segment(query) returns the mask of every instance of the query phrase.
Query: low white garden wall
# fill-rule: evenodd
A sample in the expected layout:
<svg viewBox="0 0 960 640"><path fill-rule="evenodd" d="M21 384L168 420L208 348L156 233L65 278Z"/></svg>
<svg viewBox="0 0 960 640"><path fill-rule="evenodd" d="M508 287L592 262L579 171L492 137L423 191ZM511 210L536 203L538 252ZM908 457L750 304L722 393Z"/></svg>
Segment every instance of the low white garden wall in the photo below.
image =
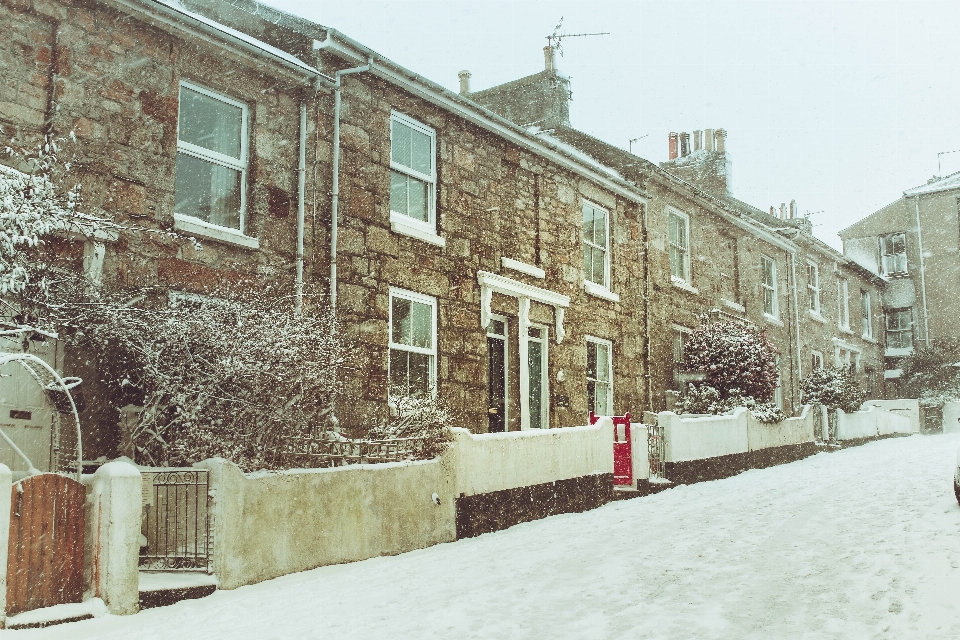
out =
<svg viewBox="0 0 960 640"><path fill-rule="evenodd" d="M893 400L867 400L861 407L861 411L870 406L876 407L882 410L894 413L908 418L910 422L910 426L909 430L904 432L920 433L921 427L921 415L918 399L895 399Z"/></svg>
<svg viewBox="0 0 960 640"><path fill-rule="evenodd" d="M764 449L814 441L812 414L809 408L805 406L800 416L788 419L778 424L767 424L757 421L748 409L739 406L731 415L686 417L669 412L658 413L658 424L665 427L666 451L665 462L682 462L743 453Z"/></svg>
<svg viewBox="0 0 960 640"><path fill-rule="evenodd" d="M594 425L551 429L479 434L473 434L467 429L453 428L454 442L449 453L456 466L456 494L469 496L597 474L613 472L613 424L611 418L602 418Z"/></svg>
<svg viewBox="0 0 960 640"><path fill-rule="evenodd" d="M837 410L837 440L845 440L876 437L882 435L902 434L915 433L914 424L910 415L881 409L874 405L865 404L863 409L849 414L840 409Z"/></svg>
<svg viewBox="0 0 960 640"><path fill-rule="evenodd" d="M214 569L222 589L231 589L310 568L399 553L456 539L456 498L462 495L475 495L603 473L612 473L613 424L607 417L593 426L475 435L464 429L453 429L454 441L438 460L361 465L334 468L245 474L235 465L219 458L197 464L210 470L210 483L214 492L213 521Z"/></svg>
<svg viewBox="0 0 960 640"><path fill-rule="evenodd" d="M210 470L210 483L215 492L213 517L214 539L214 569L222 589L231 589L310 568L399 553L455 539L455 496L451 465L446 455L438 460L264 473L246 475L235 465L219 458L198 464Z"/></svg>
<svg viewBox="0 0 960 640"><path fill-rule="evenodd" d="M943 433L960 432L960 402L947 402L944 404L942 417L943 421Z"/></svg>
<svg viewBox="0 0 960 640"><path fill-rule="evenodd" d="M639 480L649 480L650 472L647 425L640 423L631 423L631 459L633 470L633 486L636 487Z"/></svg>

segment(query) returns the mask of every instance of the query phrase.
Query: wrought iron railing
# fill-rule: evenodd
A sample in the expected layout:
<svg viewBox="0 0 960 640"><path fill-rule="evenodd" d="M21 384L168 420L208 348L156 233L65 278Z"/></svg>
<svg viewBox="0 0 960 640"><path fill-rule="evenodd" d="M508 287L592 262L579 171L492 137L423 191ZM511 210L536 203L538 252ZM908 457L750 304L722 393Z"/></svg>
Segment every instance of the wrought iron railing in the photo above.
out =
<svg viewBox="0 0 960 640"><path fill-rule="evenodd" d="M277 463L281 466L289 468L322 468L358 464L384 463L423 458L427 447L427 439L418 437L376 440L333 440L325 438L288 438L276 450Z"/></svg>
<svg viewBox="0 0 960 640"><path fill-rule="evenodd" d="M212 571L212 546L209 471L201 469L186 468L178 469L142 470L144 512L142 522L142 535L139 565L141 571Z"/></svg>
<svg viewBox="0 0 960 640"><path fill-rule="evenodd" d="M647 425L647 436L649 471L649 475L650 479L654 479L665 480L665 442L664 427L655 425Z"/></svg>

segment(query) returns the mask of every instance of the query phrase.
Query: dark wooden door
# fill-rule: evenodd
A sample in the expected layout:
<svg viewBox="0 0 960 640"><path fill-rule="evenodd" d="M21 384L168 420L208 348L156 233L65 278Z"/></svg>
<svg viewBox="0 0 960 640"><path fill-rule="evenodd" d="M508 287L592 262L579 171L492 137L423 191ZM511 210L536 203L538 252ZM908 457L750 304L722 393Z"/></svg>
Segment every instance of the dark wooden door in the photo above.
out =
<svg viewBox="0 0 960 640"><path fill-rule="evenodd" d="M41 474L24 479L12 487L8 566L7 571L7 615L63 603L80 602L83 594L83 568L85 504L85 487L75 480L57 474Z"/></svg>

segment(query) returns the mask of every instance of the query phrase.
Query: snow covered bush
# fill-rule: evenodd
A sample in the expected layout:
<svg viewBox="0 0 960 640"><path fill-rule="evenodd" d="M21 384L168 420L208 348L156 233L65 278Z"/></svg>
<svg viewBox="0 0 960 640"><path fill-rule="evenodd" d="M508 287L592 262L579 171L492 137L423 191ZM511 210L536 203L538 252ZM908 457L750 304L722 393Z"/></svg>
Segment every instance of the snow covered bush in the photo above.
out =
<svg viewBox="0 0 960 640"><path fill-rule="evenodd" d="M429 459L439 456L452 442L450 427L453 423L453 414L448 405L438 396L430 394L418 395L408 395L397 389L390 389L389 400L392 414L389 419L374 427L367 433L366 438L378 440L382 439L413 438L419 440L414 444L413 457L417 459Z"/></svg>
<svg viewBox="0 0 960 640"><path fill-rule="evenodd" d="M839 408L848 413L857 411L866 399L866 393L858 384L849 369L832 367L816 369L800 382L801 399L804 404L820 404L832 409Z"/></svg>
<svg viewBox="0 0 960 640"><path fill-rule="evenodd" d="M759 403L753 398L749 396L742 396L737 389L732 390L726 398L721 398L720 393L711 386L704 384L698 385L690 384L678 400L676 408L678 414L708 414L717 415L730 413L738 407L746 407L758 421L768 424L775 424L781 422L787 418L780 408L771 402Z"/></svg>
<svg viewBox="0 0 960 640"><path fill-rule="evenodd" d="M703 323L692 332L684 347L684 362L688 371L704 373L704 383L717 391L722 401L734 395L753 398L759 402L766 402L772 399L778 384L777 351L765 332L750 324L735 322Z"/></svg>
<svg viewBox="0 0 960 640"><path fill-rule="evenodd" d="M65 304L62 310L70 314L69 343L86 352L99 354L97 369L105 384L121 402L133 402L145 407L132 436L139 464L183 466L214 456L227 458L246 470L269 468L274 464L272 454L286 437L316 437L333 428L333 407L341 386L336 372L348 362L334 318L325 308L309 308L302 314L295 313L292 300L281 291L242 283L220 289L207 296L174 296L169 299L153 297L148 289L130 299L131 291L102 293L81 304Z"/></svg>
<svg viewBox="0 0 960 640"><path fill-rule="evenodd" d="M935 339L929 347L918 343L911 354L903 359L900 365L902 372L900 380L902 385L902 393L903 397L919 398L921 407L932 408L941 408L945 402L960 399L960 345L960 341L953 339Z"/></svg>

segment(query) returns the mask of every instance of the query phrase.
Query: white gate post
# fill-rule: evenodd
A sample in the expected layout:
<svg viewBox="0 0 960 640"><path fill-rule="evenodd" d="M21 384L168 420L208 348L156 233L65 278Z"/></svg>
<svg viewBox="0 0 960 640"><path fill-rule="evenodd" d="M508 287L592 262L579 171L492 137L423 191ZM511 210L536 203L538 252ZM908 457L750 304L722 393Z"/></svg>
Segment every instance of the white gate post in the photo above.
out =
<svg viewBox="0 0 960 640"><path fill-rule="evenodd" d="M115 461L101 466L94 475L89 503L92 509L88 516L93 519L93 526L89 529L93 535L92 581L95 594L104 600L110 613L117 615L135 614L139 609L139 548L142 508L142 484L141 475L137 468L127 462Z"/></svg>

